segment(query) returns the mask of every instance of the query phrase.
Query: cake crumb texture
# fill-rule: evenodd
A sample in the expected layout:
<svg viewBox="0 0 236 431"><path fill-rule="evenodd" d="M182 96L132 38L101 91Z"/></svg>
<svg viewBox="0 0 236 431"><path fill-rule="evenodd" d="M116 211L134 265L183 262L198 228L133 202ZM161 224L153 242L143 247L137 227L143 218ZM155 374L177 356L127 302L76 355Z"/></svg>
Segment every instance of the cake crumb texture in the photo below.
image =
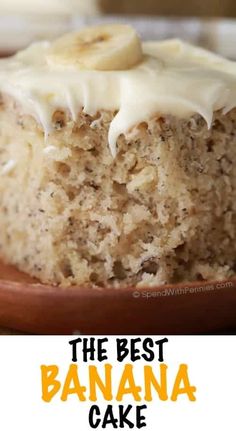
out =
<svg viewBox="0 0 236 431"><path fill-rule="evenodd" d="M53 132L45 139L43 130L33 117L24 114L22 109L10 97L2 97L0 109L0 255L5 261L16 265L22 270L45 282L67 285L128 286L153 286L174 282L225 278L235 275L236 258L236 108L225 115L220 111L215 112L211 129L208 128L203 118L197 114L184 120L171 116L155 116L147 122L140 123L125 136L121 135L117 142L117 155L113 159L108 144L108 131L115 112L100 111L92 117L80 111L76 121L72 120L68 112L57 110L53 115Z"/></svg>

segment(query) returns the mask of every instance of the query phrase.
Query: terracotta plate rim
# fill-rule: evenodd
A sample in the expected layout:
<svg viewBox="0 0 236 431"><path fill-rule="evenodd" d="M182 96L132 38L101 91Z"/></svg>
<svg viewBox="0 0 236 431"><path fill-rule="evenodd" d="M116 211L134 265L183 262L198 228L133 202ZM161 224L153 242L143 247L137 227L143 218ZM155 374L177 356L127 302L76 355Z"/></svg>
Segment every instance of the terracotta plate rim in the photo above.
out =
<svg viewBox="0 0 236 431"><path fill-rule="evenodd" d="M236 277L219 280L194 281L172 284L166 284L154 286L120 286L114 287L109 285L104 287L94 286L73 285L71 286L52 285L50 284L24 280L20 281L13 281L0 278L0 289L8 290L12 292L32 293L34 295L43 294L49 296L57 294L59 296L73 296L77 297L84 296L94 296L101 295L112 296L116 294L125 296L137 291L138 292L159 292L167 290L174 290L187 288L196 290L196 293L201 293L196 289L201 288L203 289L208 286L213 288L214 292L218 285L222 285L222 288L219 287L219 291L223 289L232 288L236 288ZM209 291L210 289L205 291Z"/></svg>

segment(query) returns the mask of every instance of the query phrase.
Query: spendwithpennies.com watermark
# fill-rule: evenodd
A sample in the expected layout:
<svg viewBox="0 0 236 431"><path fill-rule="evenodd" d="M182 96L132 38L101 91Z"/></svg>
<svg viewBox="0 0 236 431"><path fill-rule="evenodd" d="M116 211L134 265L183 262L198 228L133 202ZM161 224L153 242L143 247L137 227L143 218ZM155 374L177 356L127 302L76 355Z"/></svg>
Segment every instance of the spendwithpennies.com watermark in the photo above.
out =
<svg viewBox="0 0 236 431"><path fill-rule="evenodd" d="M135 298L141 298L148 299L160 297L179 296L189 294L203 293L205 292L219 290L227 288L232 288L236 285L232 282L228 281L226 282L221 282L213 284L209 284L205 285L192 287L188 286L180 287L173 288L173 287L160 288L160 290L151 291L151 290L146 291L142 289L136 290L131 294Z"/></svg>

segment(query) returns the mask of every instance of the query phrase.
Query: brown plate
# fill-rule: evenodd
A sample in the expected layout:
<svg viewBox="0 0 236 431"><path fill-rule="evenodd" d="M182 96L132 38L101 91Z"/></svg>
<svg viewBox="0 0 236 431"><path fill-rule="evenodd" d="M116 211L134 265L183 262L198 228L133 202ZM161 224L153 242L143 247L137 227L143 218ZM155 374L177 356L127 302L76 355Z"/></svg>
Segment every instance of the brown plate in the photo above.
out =
<svg viewBox="0 0 236 431"><path fill-rule="evenodd" d="M70 334L75 333L90 334L188 334L215 333L225 331L230 328L236 328L236 280L220 282L203 282L138 289L133 288L113 289L92 289L80 287L72 287L66 289L44 285L24 274L12 267L0 264L0 325L17 330L35 334Z"/></svg>

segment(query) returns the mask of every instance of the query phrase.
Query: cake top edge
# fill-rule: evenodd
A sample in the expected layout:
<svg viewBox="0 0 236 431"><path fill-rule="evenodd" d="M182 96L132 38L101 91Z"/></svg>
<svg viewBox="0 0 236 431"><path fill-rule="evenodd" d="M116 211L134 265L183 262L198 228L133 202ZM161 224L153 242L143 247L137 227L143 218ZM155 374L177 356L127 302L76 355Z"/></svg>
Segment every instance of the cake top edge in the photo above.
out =
<svg viewBox="0 0 236 431"><path fill-rule="evenodd" d="M178 39L142 42L134 29L128 25L110 24L93 27L89 27L77 32L67 34L51 42L45 41L34 43L24 50L9 58L0 60L0 92L8 94L17 100L25 112L35 116L44 128L46 134L50 133L52 125L52 114L57 108L69 110L74 121L81 109L92 116L100 110L118 111L110 126L108 140L113 155L115 155L116 142L119 135L127 132L139 122L147 121L154 115L163 115L170 114L184 118L196 113L204 117L210 128L213 111L221 109L226 113L236 106L236 63L219 56L202 48L196 47Z"/></svg>

